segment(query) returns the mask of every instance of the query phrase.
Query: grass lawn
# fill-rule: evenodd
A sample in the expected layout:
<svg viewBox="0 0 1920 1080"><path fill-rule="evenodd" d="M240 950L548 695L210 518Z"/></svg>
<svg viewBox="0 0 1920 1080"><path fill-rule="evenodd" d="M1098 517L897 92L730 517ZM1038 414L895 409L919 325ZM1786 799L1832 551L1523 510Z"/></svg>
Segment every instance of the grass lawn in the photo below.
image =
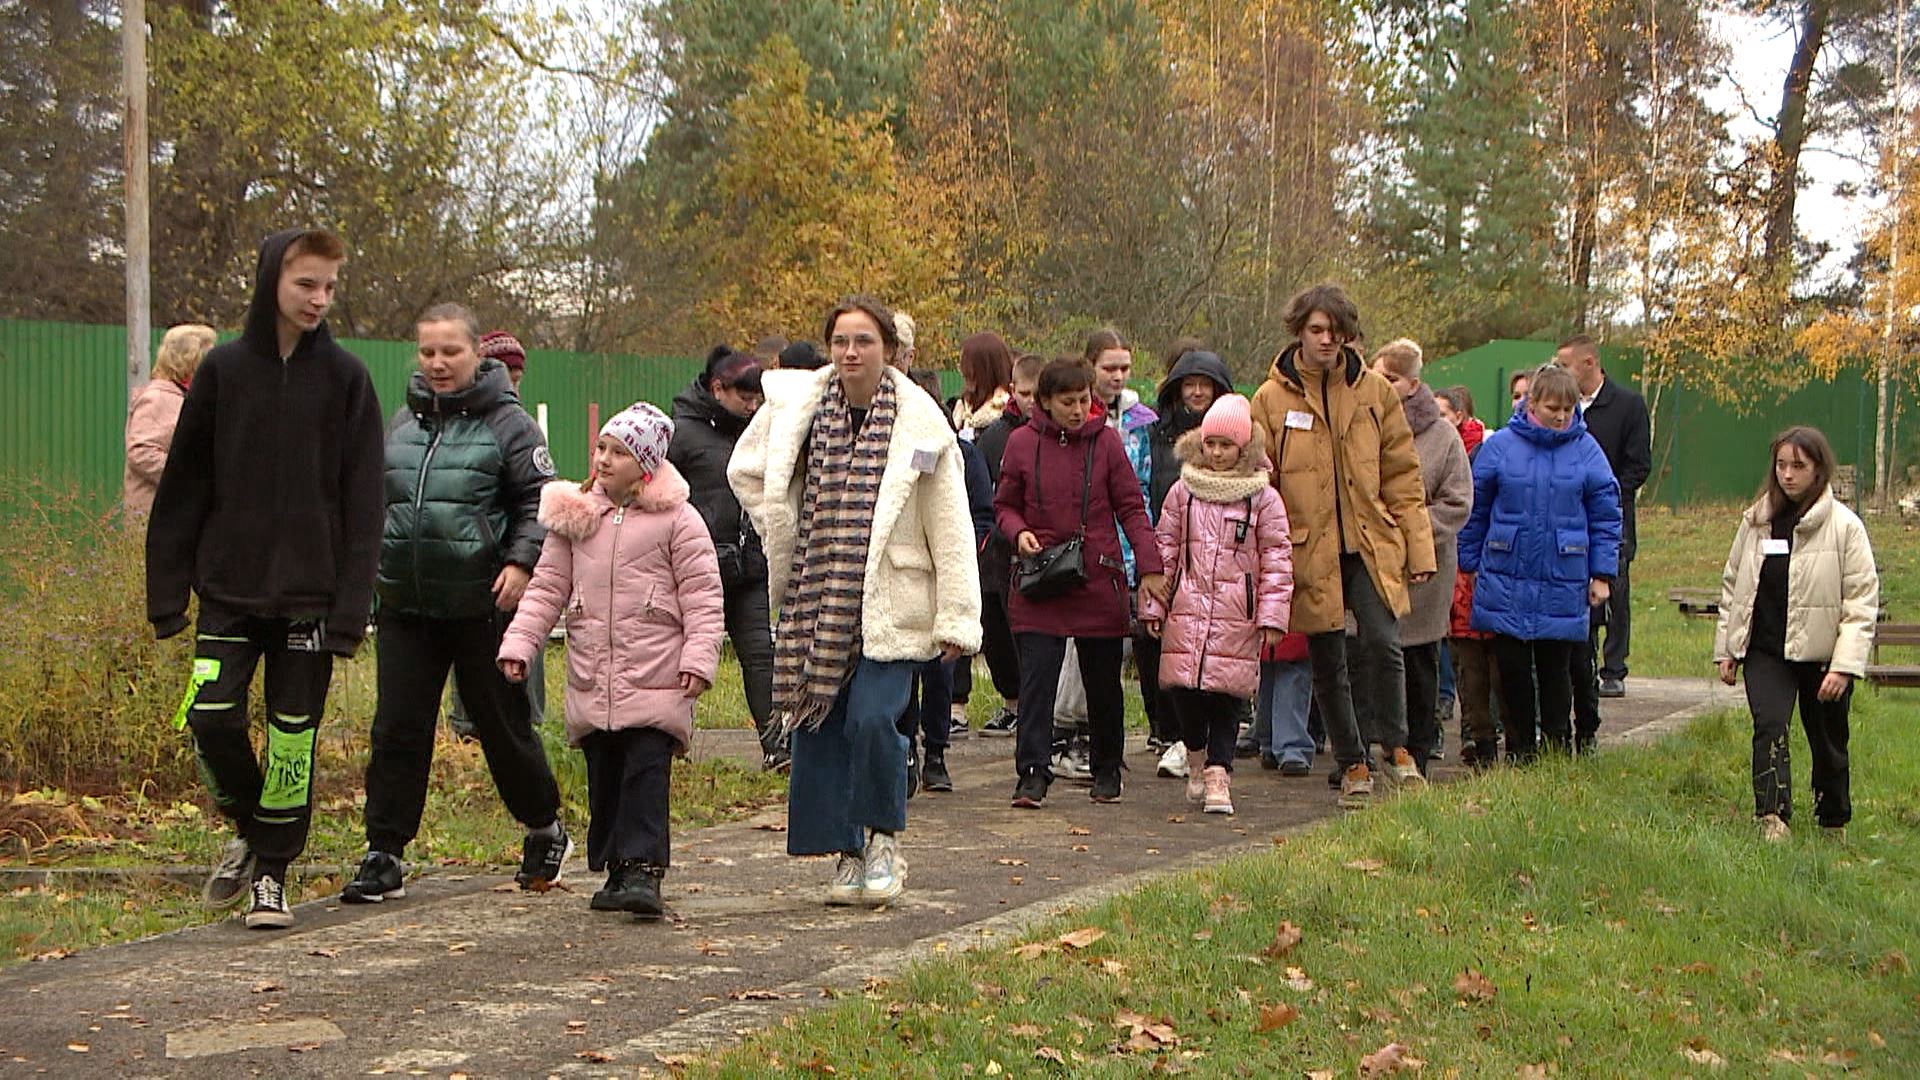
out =
<svg viewBox="0 0 1920 1080"><path fill-rule="evenodd" d="M1181 1070L1200 1076L1352 1076L1364 1058L1396 1043L1431 1076L1696 1075L1910 1074L1920 1058L1920 979L1912 969L1920 928L1920 735L1911 726L1915 699L1864 695L1855 714L1854 823L1844 844L1805 829L1780 846L1762 842L1751 825L1747 720L1739 713L1709 717L1654 749L1609 751L1587 761L1558 760L1401 797L1278 845L1063 917L1033 933L1025 946L920 964L901 978L692 1066L687 1075L1118 1076ZM1803 741L1794 750L1802 782L1807 759Z"/></svg>

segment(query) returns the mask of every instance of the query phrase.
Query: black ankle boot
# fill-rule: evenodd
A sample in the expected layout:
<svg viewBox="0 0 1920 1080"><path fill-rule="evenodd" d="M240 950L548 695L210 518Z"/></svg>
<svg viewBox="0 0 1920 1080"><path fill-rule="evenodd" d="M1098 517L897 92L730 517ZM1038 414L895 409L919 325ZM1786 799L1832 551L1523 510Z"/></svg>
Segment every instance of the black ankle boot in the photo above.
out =
<svg viewBox="0 0 1920 1080"><path fill-rule="evenodd" d="M606 884L591 897L589 909L597 911L619 911L623 909L618 898L623 895L632 864L628 861L616 860L608 863Z"/></svg>
<svg viewBox="0 0 1920 1080"><path fill-rule="evenodd" d="M928 748L925 753L925 760L921 775L921 789L931 792L952 792L953 784L944 761L944 748Z"/></svg>
<svg viewBox="0 0 1920 1080"><path fill-rule="evenodd" d="M608 896L615 910L623 910L634 914L643 920L658 920L664 913L660 887L666 869L636 860L626 860L620 864L622 876L621 888Z"/></svg>

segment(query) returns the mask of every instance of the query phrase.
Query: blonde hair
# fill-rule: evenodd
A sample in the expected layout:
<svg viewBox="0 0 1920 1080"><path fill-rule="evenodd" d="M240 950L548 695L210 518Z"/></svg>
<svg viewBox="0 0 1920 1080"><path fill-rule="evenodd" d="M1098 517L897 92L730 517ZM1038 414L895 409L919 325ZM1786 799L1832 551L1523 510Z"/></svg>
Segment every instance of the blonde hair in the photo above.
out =
<svg viewBox="0 0 1920 1080"><path fill-rule="evenodd" d="M158 349L152 370L152 378L184 383L191 379L205 355L216 342L216 333L211 327L201 324L180 324L167 330Z"/></svg>
<svg viewBox="0 0 1920 1080"><path fill-rule="evenodd" d="M917 325L912 316L904 311L896 310L893 314L893 321L900 348L915 349Z"/></svg>
<svg viewBox="0 0 1920 1080"><path fill-rule="evenodd" d="M1418 381L1423 367L1423 352L1418 344L1407 338L1400 338L1383 345L1374 355L1373 361L1377 363L1384 361L1387 367L1402 377L1411 381Z"/></svg>
<svg viewBox="0 0 1920 1080"><path fill-rule="evenodd" d="M1526 399L1530 403L1554 400L1575 404L1581 400L1577 382L1572 374L1551 361L1531 372Z"/></svg>

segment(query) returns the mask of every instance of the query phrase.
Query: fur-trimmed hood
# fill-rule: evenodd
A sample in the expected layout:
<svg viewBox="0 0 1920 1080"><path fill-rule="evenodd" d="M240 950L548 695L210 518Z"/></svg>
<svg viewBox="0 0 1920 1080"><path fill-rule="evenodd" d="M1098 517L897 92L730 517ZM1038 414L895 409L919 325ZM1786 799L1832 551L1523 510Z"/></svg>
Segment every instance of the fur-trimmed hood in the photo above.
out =
<svg viewBox="0 0 1920 1080"><path fill-rule="evenodd" d="M576 542L587 539L597 530L603 517L615 510L617 505L606 495L603 484L596 482L591 491L582 491L577 481L557 480L543 486L538 521L550 530ZM628 505L644 512L657 513L674 509L688 502L689 487L672 463L664 462L651 478L645 481Z"/></svg>
<svg viewBox="0 0 1920 1080"><path fill-rule="evenodd" d="M1250 498L1270 483L1268 458L1264 448L1266 436L1257 426L1254 437L1243 449L1239 462L1231 472L1220 472L1208 469L1203 464L1204 437L1197 427L1176 440L1175 451L1182 464L1181 478L1196 498L1206 502L1231 503Z"/></svg>

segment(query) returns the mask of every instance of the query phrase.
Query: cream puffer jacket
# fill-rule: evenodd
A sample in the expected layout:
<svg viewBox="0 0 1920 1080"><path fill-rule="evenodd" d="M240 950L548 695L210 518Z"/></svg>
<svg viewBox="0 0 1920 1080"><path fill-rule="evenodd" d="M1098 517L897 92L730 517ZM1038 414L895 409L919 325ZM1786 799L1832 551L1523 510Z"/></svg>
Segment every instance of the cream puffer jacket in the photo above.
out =
<svg viewBox="0 0 1920 1080"><path fill-rule="evenodd" d="M1794 528L1790 566L1785 656L1789 661L1827 661L1828 671L1859 677L1865 673L1879 604L1879 579L1866 528L1857 514L1824 492ZM1764 498L1745 511L1724 569L1720 610L1713 651L1714 660L1743 659L1747 652L1759 572L1765 556L1761 545L1772 536L1768 503Z"/></svg>

